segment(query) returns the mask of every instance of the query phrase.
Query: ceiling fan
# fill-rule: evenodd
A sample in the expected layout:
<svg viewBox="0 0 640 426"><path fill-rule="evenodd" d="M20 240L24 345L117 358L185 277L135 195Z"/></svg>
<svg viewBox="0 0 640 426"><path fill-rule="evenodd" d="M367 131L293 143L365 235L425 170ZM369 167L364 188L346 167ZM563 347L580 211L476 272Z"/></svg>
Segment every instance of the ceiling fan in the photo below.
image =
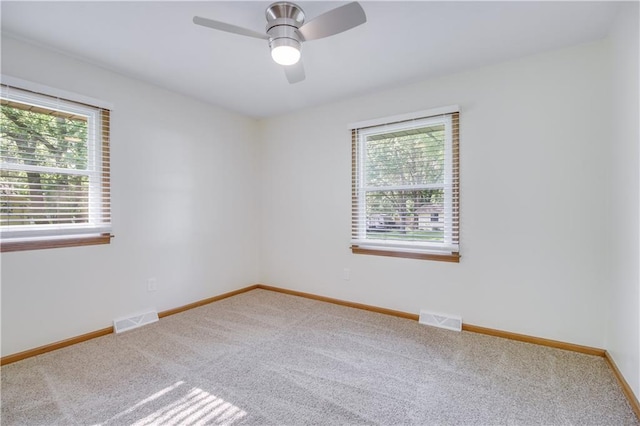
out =
<svg viewBox="0 0 640 426"><path fill-rule="evenodd" d="M192 19L195 24L231 33L255 38L268 40L273 60L277 63L283 65L287 79L292 84L304 80L305 74L300 54L302 42L314 40L334 35L353 28L366 22L366 14L358 2L352 2L329 11L305 23L305 14L299 6L291 2L282 1L271 4L265 11L267 23L265 34L234 25L197 16Z"/></svg>

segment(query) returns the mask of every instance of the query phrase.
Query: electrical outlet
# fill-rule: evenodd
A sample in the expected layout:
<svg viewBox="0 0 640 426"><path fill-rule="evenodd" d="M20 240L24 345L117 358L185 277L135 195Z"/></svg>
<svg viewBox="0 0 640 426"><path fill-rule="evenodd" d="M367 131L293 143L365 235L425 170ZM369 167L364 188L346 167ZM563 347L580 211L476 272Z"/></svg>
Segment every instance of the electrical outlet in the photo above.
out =
<svg viewBox="0 0 640 426"><path fill-rule="evenodd" d="M157 291L158 287L156 278L149 278L147 281L147 288L148 292L152 292Z"/></svg>
<svg viewBox="0 0 640 426"><path fill-rule="evenodd" d="M343 271L343 280L350 280L350 269L348 268L344 268Z"/></svg>

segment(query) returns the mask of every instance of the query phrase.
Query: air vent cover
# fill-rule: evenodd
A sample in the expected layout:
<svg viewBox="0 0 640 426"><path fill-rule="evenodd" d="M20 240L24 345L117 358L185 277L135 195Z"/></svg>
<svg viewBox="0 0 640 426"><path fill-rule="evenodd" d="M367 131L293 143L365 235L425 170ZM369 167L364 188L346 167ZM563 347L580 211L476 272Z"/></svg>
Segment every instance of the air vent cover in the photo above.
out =
<svg viewBox="0 0 640 426"><path fill-rule="evenodd" d="M136 328L158 321L158 315L156 311L151 311L143 314L120 319L114 320L114 329L115 333L119 333Z"/></svg>
<svg viewBox="0 0 640 426"><path fill-rule="evenodd" d="M462 331L462 320L461 316L446 314L436 313L424 310L420 310L419 323L427 325L446 329L456 331Z"/></svg>

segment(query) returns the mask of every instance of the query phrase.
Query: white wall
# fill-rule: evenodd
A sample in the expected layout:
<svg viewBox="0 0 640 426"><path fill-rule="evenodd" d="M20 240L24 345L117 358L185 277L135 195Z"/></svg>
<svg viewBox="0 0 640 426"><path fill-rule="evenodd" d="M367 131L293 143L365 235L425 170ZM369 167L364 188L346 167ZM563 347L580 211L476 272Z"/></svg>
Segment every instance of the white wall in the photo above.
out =
<svg viewBox="0 0 640 426"><path fill-rule="evenodd" d="M607 329L606 347L638 398L640 398L640 254L639 246L640 156L639 64L639 8L637 2L625 4L621 10L611 35L611 62L613 69L612 111L613 115L613 131L610 140L613 154L611 192L611 221L613 225L611 252L611 279L607 289L610 305L610 314Z"/></svg>
<svg viewBox="0 0 640 426"><path fill-rule="evenodd" d="M417 314L421 308L462 315L467 323L596 347L604 347L606 307L603 303L608 270L606 242L610 217L606 215L609 185L609 71L605 41L540 55L304 111L260 122L263 169L262 192L262 278L264 283ZM459 264L350 254L349 250L351 147L347 123L443 106L460 104L461 200L461 260ZM343 268L351 269L351 280L342 280Z"/></svg>
<svg viewBox="0 0 640 426"><path fill-rule="evenodd" d="M113 103L111 145L113 225L115 238L110 245L8 253L2 255L2 355L10 354L110 326L112 319L150 308L165 310L258 282L258 255L255 243L257 198L255 185L257 165L254 121L176 94L34 46L2 37L2 73ZM148 293L146 281L150 277L158 278L158 292Z"/></svg>

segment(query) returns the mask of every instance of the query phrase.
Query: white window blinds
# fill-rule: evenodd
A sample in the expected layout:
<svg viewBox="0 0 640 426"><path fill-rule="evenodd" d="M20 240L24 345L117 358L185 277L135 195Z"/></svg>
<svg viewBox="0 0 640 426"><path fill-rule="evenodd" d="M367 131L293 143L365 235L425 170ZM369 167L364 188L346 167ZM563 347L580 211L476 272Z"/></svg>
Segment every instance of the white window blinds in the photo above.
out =
<svg viewBox="0 0 640 426"><path fill-rule="evenodd" d="M93 234L107 234L111 232L109 144L110 110L49 96L9 86L1 85L0 137L0 233L3 241L65 237Z"/></svg>
<svg viewBox="0 0 640 426"><path fill-rule="evenodd" d="M422 253L458 254L459 248L459 167L458 161L459 114L457 110L432 116L423 116L380 124L364 123L367 127L353 127L352 132L352 246L356 248L367 248Z"/></svg>

